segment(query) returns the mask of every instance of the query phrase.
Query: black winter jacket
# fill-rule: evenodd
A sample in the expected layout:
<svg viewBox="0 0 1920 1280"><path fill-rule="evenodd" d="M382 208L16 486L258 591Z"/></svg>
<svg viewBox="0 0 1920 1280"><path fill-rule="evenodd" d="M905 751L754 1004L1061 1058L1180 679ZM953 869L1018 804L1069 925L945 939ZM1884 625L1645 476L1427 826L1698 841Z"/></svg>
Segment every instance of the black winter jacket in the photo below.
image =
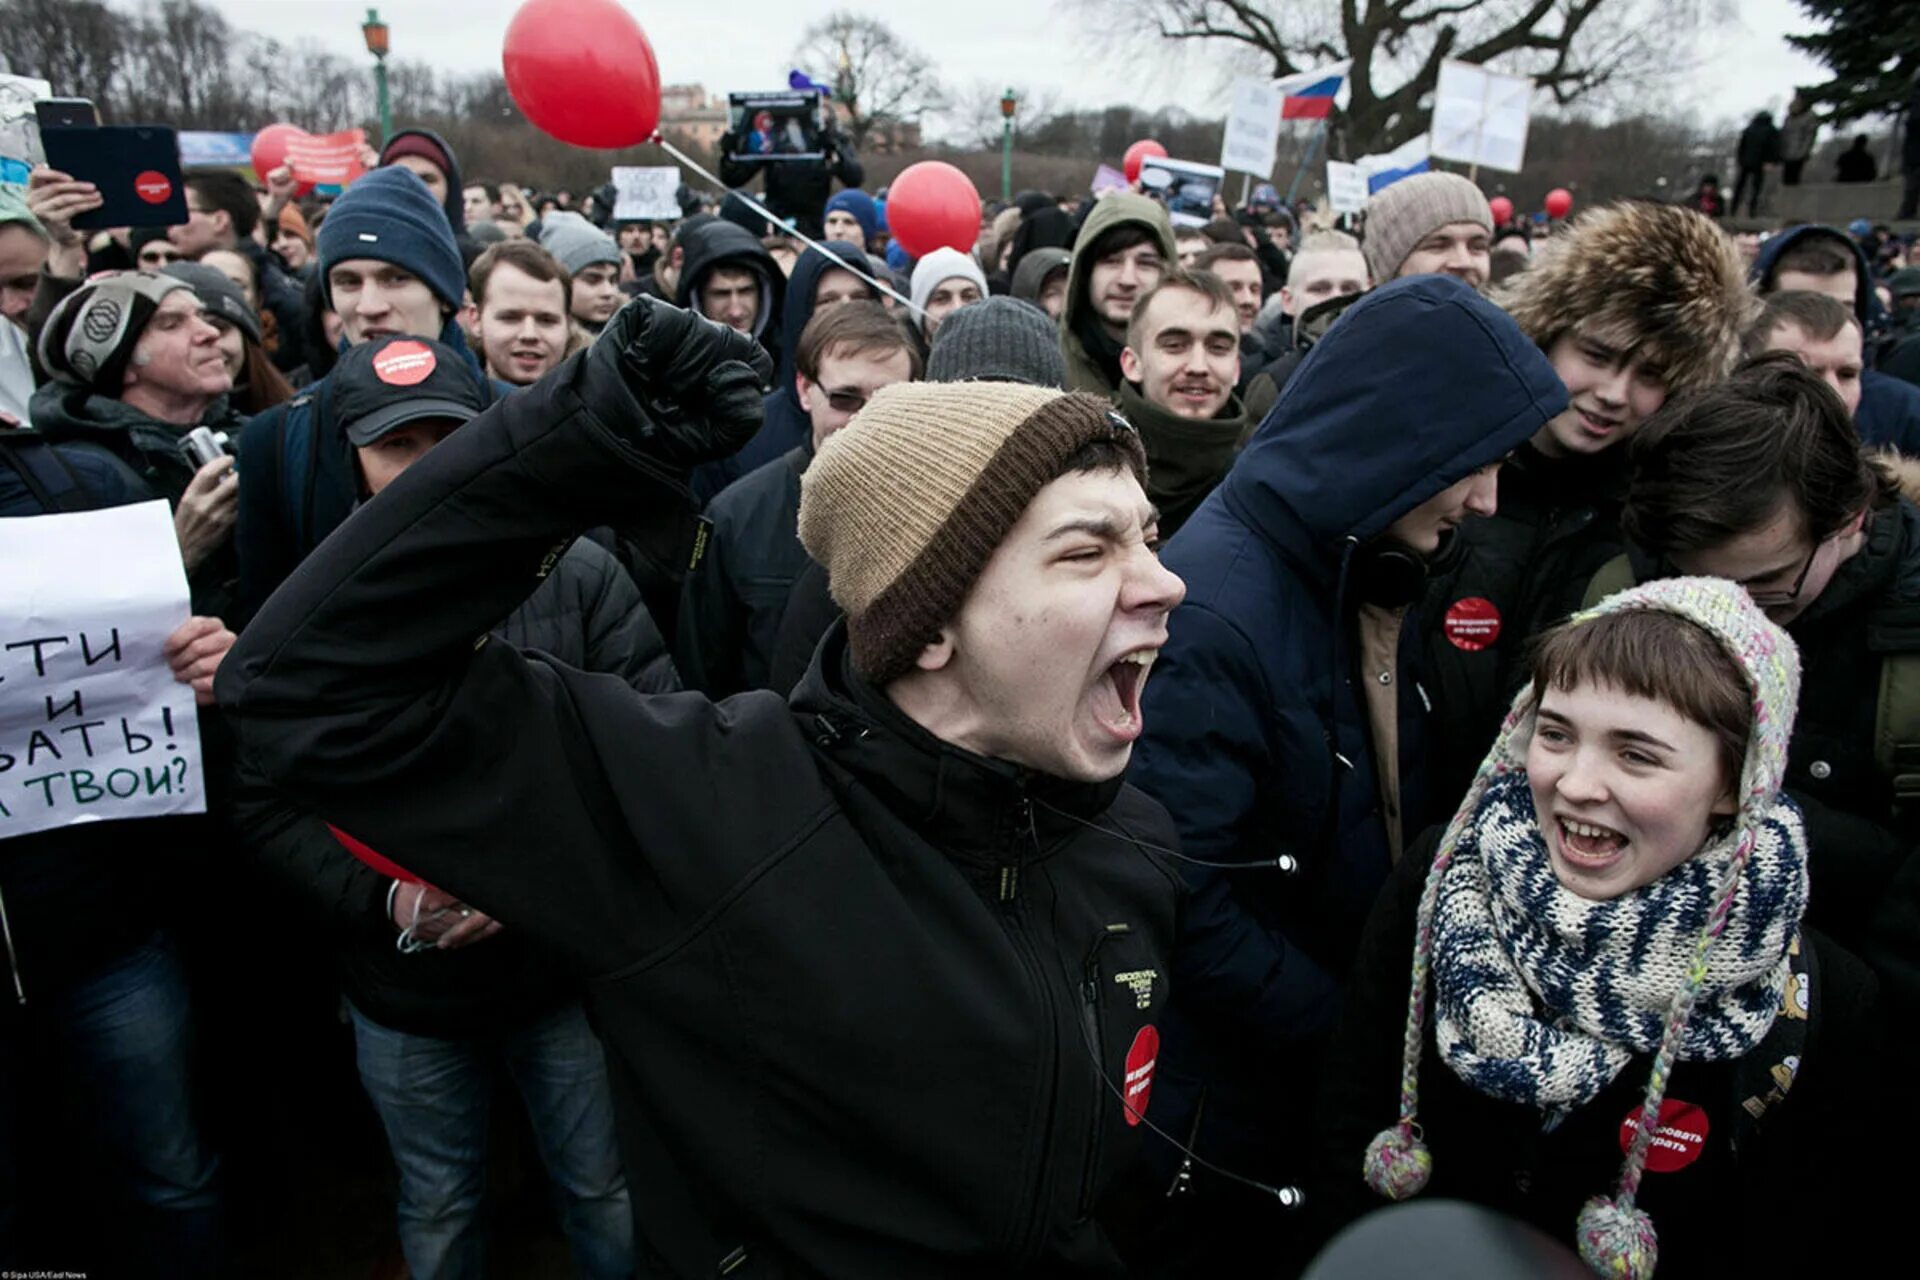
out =
<svg viewBox="0 0 1920 1280"><path fill-rule="evenodd" d="M400 955L386 905L391 880L349 855L319 816L292 804L254 777L241 786L234 802L233 824L255 852L293 885L339 934L343 990L358 1009L377 1023L412 1034L449 1037L476 1035L509 1027L580 994L548 950L510 929L483 943L458 950ZM643 692L667 692L660 677L664 644L642 604L637 588L609 551L582 538L572 543L545 581L491 633L509 645L540 652L581 671L610 673Z"/></svg>
<svg viewBox="0 0 1920 1280"><path fill-rule="evenodd" d="M773 688L771 667L780 626L793 585L811 561L797 534L801 477L811 460L810 440L727 486L707 507L706 514L713 526L702 559L685 580L677 627L675 662L686 686L717 698L748 690Z"/></svg>
<svg viewBox="0 0 1920 1280"><path fill-rule="evenodd" d="M1529 640L1579 609L1588 583L1624 546L1617 526L1627 490L1623 448L1562 460L1547 458L1529 443L1522 446L1499 474L1497 515L1465 521L1429 584L1424 611L1426 667L1434 702L1433 769L1438 794L1459 797L1486 753L1519 685L1525 681Z"/></svg>
<svg viewBox="0 0 1920 1280"><path fill-rule="evenodd" d="M1049 781L938 742L850 674L843 631L834 632L791 704L773 695L640 697L617 680L474 638L525 595L553 545L675 477L627 443L644 420L608 339L461 428L318 549L264 608L223 665L218 686L251 766L390 857L564 955L584 976L608 1056L644 1271L651 1275L902 1277L1118 1274L1121 1268L1090 1213L1136 1137L1116 1090L1149 1093L1178 898L1177 877L1139 846L1172 838L1164 812L1118 780L1089 786Z"/></svg>
<svg viewBox="0 0 1920 1280"><path fill-rule="evenodd" d="M1882 1069L1883 1030L1875 978L1859 960L1815 931L1802 930L1802 947L1813 952L1804 1047L1784 1099L1764 1103L1777 1084L1768 1042L1737 1062L1679 1062L1670 1077L1666 1098L1704 1110L1707 1139L1690 1165L1645 1173L1638 1202L1658 1231L1658 1275L1679 1277L1870 1274L1895 1220L1882 1169L1880 1116L1898 1108ZM1435 1165L1423 1198L1459 1198L1511 1214L1571 1245L1577 1213L1588 1197L1612 1193L1623 1162L1622 1125L1643 1102L1652 1056L1639 1054L1596 1098L1544 1133L1540 1111L1487 1097L1461 1081L1439 1056L1429 1015L1421 1061L1419 1121ZM1437 829L1402 859L1368 923L1314 1113L1318 1175L1307 1189L1307 1201L1326 1232L1386 1203L1365 1185L1361 1171L1367 1144L1397 1116L1418 899L1439 840ZM1748 1100L1764 1107L1756 1120Z"/></svg>
<svg viewBox="0 0 1920 1280"><path fill-rule="evenodd" d="M729 187L746 187L758 172L766 173L762 203L782 219L796 224L803 232L817 239L822 237L824 208L833 191L833 183L836 178L847 188L859 188L865 180L864 168L847 137L837 132L827 132L822 138L828 149L828 158L816 161L741 162L732 158L735 146L733 133L724 134L720 142L720 179Z"/></svg>

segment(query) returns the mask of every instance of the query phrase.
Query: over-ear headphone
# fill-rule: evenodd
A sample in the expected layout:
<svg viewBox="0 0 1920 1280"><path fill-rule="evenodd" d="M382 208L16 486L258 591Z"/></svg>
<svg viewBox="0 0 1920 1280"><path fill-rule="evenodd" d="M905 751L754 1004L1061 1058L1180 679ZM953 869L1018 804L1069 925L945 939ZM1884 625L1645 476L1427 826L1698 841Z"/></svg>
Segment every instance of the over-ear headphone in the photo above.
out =
<svg viewBox="0 0 1920 1280"><path fill-rule="evenodd" d="M1354 555L1351 568L1351 578L1354 593L1362 602L1383 608L1400 608L1414 603L1423 594L1429 573L1429 562L1426 558L1398 541L1380 539L1361 547Z"/></svg>

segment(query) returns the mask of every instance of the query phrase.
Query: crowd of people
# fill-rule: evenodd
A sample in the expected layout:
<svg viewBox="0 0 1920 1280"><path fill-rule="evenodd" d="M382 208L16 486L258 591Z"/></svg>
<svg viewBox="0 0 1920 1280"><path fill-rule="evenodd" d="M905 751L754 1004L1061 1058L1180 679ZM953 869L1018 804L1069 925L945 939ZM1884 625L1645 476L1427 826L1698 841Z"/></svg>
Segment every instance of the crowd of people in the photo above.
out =
<svg viewBox="0 0 1920 1280"><path fill-rule="evenodd" d="M1893 1247L1890 1153L1920 976L1920 246L1873 222L1725 230L1717 203L1615 200L1558 223L1498 222L1476 182L1436 170L1383 186L1357 219L1275 203L1180 227L1149 193L1027 193L985 214L977 243L908 257L844 138L813 162L730 160L727 193L687 192L677 221L616 221L611 191L542 193L466 174L443 138L404 128L337 198L300 197L292 171L188 170L185 224L84 233L95 184L42 166L0 202L0 517L168 502L192 604L165 657L199 704L210 812L0 837L0 1264L211 1278L234 1269L248 1123L234 1065L358 1082L392 1158L391 1233L415 1280L486 1275L497 1095L511 1082L576 1275L871 1276L1339 1274L1315 1253L1415 1195L1493 1209L1608 1277L1849 1272ZM1793 184L1812 144L1793 116L1743 137L1732 211L1783 155ZM202 427L223 447L208 461L183 446Z"/></svg>

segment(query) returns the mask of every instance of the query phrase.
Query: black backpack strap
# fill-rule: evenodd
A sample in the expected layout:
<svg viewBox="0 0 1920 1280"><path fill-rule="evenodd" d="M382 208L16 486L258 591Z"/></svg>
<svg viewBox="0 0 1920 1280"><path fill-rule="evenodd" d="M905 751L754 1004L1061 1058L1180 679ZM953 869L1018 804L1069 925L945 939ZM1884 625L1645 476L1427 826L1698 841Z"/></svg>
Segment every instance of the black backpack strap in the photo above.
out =
<svg viewBox="0 0 1920 1280"><path fill-rule="evenodd" d="M97 498L81 481L55 447L36 431L25 429L0 429L0 454L11 466L27 489L48 513L72 512L93 510L100 506Z"/></svg>

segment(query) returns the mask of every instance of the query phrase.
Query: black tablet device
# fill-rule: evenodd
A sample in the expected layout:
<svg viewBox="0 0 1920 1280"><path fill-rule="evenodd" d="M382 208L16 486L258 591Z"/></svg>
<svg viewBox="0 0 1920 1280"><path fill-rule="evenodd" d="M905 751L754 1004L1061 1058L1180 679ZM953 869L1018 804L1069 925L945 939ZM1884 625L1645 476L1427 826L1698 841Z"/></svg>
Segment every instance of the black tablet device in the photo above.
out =
<svg viewBox="0 0 1920 1280"><path fill-rule="evenodd" d="M730 127L734 140L733 160L769 162L820 159L824 154L820 124L820 93L808 91L755 93L730 93Z"/></svg>
<svg viewBox="0 0 1920 1280"><path fill-rule="evenodd" d="M77 230L176 225L189 221L176 133L170 126L107 126L41 129L42 146L49 166L96 185L105 201L102 208L72 219Z"/></svg>

